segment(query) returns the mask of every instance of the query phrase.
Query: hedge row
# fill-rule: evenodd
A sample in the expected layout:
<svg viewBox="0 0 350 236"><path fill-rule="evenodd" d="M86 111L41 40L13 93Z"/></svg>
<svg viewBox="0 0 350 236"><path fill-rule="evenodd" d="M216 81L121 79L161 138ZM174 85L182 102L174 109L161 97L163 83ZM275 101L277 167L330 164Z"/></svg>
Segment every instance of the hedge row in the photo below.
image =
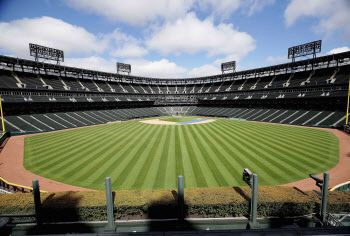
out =
<svg viewBox="0 0 350 236"><path fill-rule="evenodd" d="M185 211L188 217L226 217L249 216L250 187L220 187L218 188L201 188L185 189ZM93 221L106 220L106 197L104 191L83 191L79 192L68 192L42 193L41 198L44 217L47 221ZM176 218L177 214L177 194L176 190L145 190L141 191L127 190L113 191L115 215L117 219L145 219ZM319 212L320 198L314 191L302 191L293 187L267 186L265 187L259 187L258 206L258 216L262 217L271 216L287 217L288 216L299 216ZM19 194L5 195L0 196L0 214L17 213L27 213L34 212L33 198L31 193L17 193ZM350 192L329 192L328 199L327 211L333 213L346 212L350 212Z"/></svg>

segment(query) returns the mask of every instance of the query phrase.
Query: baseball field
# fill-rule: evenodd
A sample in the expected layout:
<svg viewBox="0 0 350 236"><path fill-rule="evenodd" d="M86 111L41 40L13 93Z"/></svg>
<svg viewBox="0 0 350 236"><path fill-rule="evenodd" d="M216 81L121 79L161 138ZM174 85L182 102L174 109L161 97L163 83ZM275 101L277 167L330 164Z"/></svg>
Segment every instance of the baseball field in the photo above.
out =
<svg viewBox="0 0 350 236"><path fill-rule="evenodd" d="M259 185L278 185L307 178L309 174L318 174L335 166L339 160L339 141L334 134L325 130L251 122L222 119L216 119L212 122L200 124L176 125L168 125L146 124L136 120L132 121L69 130L26 137L24 153L24 167L35 174L67 184L93 189L104 189L104 177L111 177L113 189L163 189L176 188L178 175L185 176L185 188L202 187L241 186L246 184L242 181L242 172L245 167L259 175ZM172 122L190 121L199 117L167 117L159 119Z"/></svg>

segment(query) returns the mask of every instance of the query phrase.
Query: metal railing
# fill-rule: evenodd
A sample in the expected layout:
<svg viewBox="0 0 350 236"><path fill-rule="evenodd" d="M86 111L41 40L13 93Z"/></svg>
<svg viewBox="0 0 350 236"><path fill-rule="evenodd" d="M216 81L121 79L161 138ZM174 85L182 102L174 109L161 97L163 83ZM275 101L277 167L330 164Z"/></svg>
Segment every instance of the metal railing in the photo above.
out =
<svg viewBox="0 0 350 236"><path fill-rule="evenodd" d="M20 185L8 182L8 181L1 177L0 178L0 187L4 187L2 188L6 189L11 192L12 191L14 193L20 192L24 193L29 192L33 192L33 188L31 187ZM40 190L40 192L45 192L47 191Z"/></svg>

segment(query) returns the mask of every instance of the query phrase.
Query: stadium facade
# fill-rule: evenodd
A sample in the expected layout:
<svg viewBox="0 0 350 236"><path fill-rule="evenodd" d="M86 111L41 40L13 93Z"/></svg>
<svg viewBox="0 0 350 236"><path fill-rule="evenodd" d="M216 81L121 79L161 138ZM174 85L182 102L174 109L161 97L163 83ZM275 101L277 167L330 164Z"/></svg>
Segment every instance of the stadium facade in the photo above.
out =
<svg viewBox="0 0 350 236"><path fill-rule="evenodd" d="M347 101L350 72L350 51L336 54L261 68L197 78L173 79L150 78L82 69L5 56L0 56L0 93L3 106L6 130L14 133L43 132L132 119L168 115L194 115L222 117L276 123L307 126L341 128L345 126Z"/></svg>

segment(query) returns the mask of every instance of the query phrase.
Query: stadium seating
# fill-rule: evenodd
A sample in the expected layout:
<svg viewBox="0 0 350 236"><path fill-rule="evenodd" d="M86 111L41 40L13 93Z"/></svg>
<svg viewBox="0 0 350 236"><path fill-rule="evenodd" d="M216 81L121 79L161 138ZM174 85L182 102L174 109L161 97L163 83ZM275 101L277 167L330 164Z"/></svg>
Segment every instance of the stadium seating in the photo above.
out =
<svg viewBox="0 0 350 236"><path fill-rule="evenodd" d="M101 72L81 74L84 70L77 68L70 72L68 68L55 65L53 69L49 69L52 65L46 64L39 68L30 67L33 63L18 65L19 60L4 56L0 60L0 93L5 113L5 121L10 130L17 132L40 132L80 127L117 121L165 115L190 115L232 118L275 123L322 127L341 127L345 119L345 105L348 92L348 85L350 74L350 53L340 53L331 57L327 56L317 58L317 63L311 64L308 60L287 64L227 74L190 79L156 79L133 76L124 76Z"/></svg>

